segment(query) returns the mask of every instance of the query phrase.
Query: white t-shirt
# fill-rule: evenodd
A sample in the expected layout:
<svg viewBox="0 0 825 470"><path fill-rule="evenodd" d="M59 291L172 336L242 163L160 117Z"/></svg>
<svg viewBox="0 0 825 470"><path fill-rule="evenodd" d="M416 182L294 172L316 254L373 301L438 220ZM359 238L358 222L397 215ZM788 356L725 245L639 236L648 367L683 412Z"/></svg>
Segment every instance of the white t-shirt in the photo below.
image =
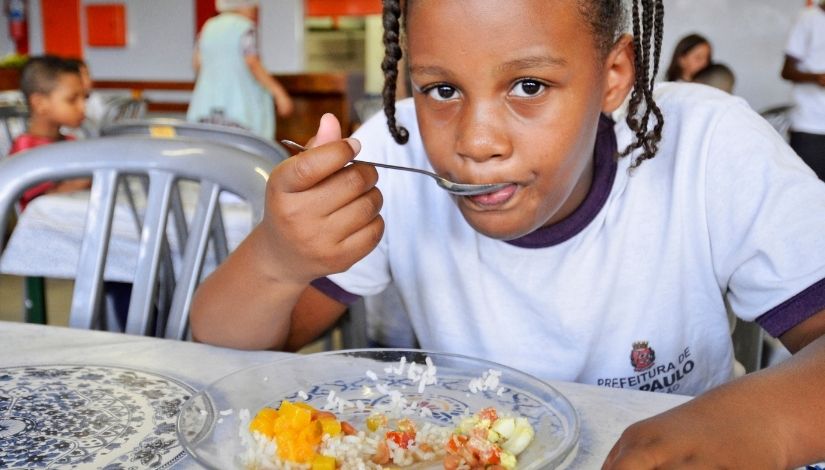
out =
<svg viewBox="0 0 825 470"><path fill-rule="evenodd" d="M820 6L810 6L802 12L794 26L789 36L785 51L787 55L799 60L798 67L802 72L813 73L825 73L825 12ZM791 129L795 131L818 134L825 134L825 87L812 83L795 83L793 93L795 106L791 114Z"/></svg>
<svg viewBox="0 0 825 470"><path fill-rule="evenodd" d="M655 92L666 121L659 154L628 175L629 158L613 161L615 148L624 149L633 136L626 125L602 118L596 148L594 182L583 204L565 220L511 242L490 239L471 229L450 197L425 176L379 169L379 186L384 196L385 235L376 249L346 272L315 282L316 287L342 301L352 300L352 295L373 295L393 284L423 349L454 352L485 358L547 378L617 387L696 394L731 378L733 357L724 295L739 318L758 321L776 336L825 307L825 186L795 155L768 123L755 114L743 100L702 85L667 83ZM355 135L363 143L359 158L431 169L420 140L412 100L398 103L397 120L410 131L410 143L401 146L392 141L382 117L371 119Z"/></svg>

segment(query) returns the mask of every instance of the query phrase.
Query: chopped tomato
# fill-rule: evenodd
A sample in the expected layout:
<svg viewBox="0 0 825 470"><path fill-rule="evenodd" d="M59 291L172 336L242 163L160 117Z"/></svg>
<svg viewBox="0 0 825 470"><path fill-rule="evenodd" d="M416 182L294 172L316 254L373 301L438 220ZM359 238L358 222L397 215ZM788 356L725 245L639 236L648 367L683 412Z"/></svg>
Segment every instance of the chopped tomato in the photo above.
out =
<svg viewBox="0 0 825 470"><path fill-rule="evenodd" d="M498 418L496 409L492 407L487 408L483 409L477 413L477 415L481 421L487 419L491 423L495 422Z"/></svg>
<svg viewBox="0 0 825 470"><path fill-rule="evenodd" d="M462 435L452 434L449 439L446 446L447 450L450 454L457 454L464 446L468 439L467 436Z"/></svg>
<svg viewBox="0 0 825 470"><path fill-rule="evenodd" d="M415 438L415 433L408 432L402 431L390 431L386 433L386 439L392 441L400 447L406 449Z"/></svg>

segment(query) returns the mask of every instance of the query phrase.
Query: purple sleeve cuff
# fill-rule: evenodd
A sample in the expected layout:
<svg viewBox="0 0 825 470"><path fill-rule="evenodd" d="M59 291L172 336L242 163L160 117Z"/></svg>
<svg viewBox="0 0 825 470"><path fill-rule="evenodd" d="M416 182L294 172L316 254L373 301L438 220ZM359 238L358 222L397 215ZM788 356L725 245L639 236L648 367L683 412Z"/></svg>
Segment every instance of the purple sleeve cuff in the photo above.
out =
<svg viewBox="0 0 825 470"><path fill-rule="evenodd" d="M322 277L314 280L310 283L312 286L331 298L346 305L349 305L355 302L361 298L361 296L351 293L343 289L326 277Z"/></svg>
<svg viewBox="0 0 825 470"><path fill-rule="evenodd" d="M823 279L757 318L755 321L773 337L778 337L821 311L825 310L825 279Z"/></svg>

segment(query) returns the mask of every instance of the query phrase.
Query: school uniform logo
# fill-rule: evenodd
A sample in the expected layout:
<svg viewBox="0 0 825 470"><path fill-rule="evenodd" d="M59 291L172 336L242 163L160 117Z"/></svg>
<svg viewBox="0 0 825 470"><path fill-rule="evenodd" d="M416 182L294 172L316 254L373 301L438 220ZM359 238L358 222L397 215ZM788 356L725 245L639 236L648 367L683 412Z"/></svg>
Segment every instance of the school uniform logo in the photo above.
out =
<svg viewBox="0 0 825 470"><path fill-rule="evenodd" d="M630 355L630 360L635 372L641 372L647 370L655 364L655 351L649 345L648 341L638 341L633 343Z"/></svg>
<svg viewBox="0 0 825 470"><path fill-rule="evenodd" d="M660 391L674 394L682 388L682 382L696 368L692 353L689 347L685 347L679 354L671 357L660 358L657 365L656 353L648 341L634 341L632 345L632 349L630 353L630 363L633 368L633 375L621 377L601 377L596 380L596 385L614 388L632 388L644 391ZM666 351L666 355L674 353Z"/></svg>

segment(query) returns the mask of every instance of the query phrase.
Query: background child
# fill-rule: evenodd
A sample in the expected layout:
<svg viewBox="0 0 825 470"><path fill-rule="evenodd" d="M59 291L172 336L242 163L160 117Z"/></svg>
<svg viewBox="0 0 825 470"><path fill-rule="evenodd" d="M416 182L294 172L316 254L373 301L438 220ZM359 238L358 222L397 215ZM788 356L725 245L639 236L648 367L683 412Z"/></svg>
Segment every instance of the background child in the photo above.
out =
<svg viewBox="0 0 825 470"><path fill-rule="evenodd" d="M686 404L629 427L606 459L606 469L695 468L788 468L815 461L825 454L820 428L825 416L821 395L825 382L825 189L773 130L740 99L691 84L668 83L654 89L664 13L662 1L633 2L633 37L625 34L621 0L513 0L503 3L496 0L410 0L385 2L385 124L376 118L364 124L353 139L342 140L336 119L324 116L310 150L283 162L270 175L265 219L201 287L193 303L191 326L197 340L244 348L299 348L336 321L352 299L395 287L423 349L462 353L501 362L541 377L605 386L700 395ZM797 354L781 365L731 381L733 357L726 304L742 319L755 320ZM508 187L488 195L454 198L420 175L346 164L354 157L431 169L454 181L473 183L509 182ZM395 103L396 64L403 52L408 59L414 99ZM406 49L399 43L403 16Z"/></svg>
<svg viewBox="0 0 825 470"><path fill-rule="evenodd" d="M691 81L695 73L709 65L712 61L712 48L710 43L704 36L697 34L691 34L682 38L675 47L671 61L666 71L666 80L671 81Z"/></svg>
<svg viewBox="0 0 825 470"><path fill-rule="evenodd" d="M816 173L825 182L825 1L820 0L817 5L811 5L802 12L790 32L785 52L785 59L781 77L794 83L794 107L791 113L790 145Z"/></svg>
<svg viewBox="0 0 825 470"><path fill-rule="evenodd" d="M693 83L699 83L714 87L729 93L733 93L735 82L735 77L733 72L727 65L720 63L713 63L696 73L693 79Z"/></svg>
<svg viewBox="0 0 825 470"><path fill-rule="evenodd" d="M27 132L16 137L9 154L67 139L60 131L61 127L75 128L80 126L85 116L85 94L79 70L76 65L58 57L48 56L32 57L24 67L21 73L21 82L20 86L28 104L30 116ZM72 179L57 182L53 181L45 182L26 190L20 201L22 210L34 198L45 193L66 192L90 188L90 179Z"/></svg>

